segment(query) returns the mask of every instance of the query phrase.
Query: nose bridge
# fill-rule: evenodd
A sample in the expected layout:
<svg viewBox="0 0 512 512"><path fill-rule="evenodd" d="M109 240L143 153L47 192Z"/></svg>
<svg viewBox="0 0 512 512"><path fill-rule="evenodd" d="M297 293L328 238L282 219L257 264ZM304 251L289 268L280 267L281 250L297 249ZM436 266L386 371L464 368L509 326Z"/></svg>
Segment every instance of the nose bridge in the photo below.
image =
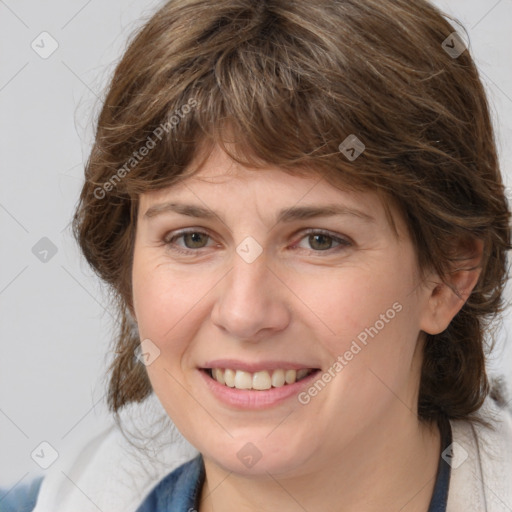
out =
<svg viewBox="0 0 512 512"><path fill-rule="evenodd" d="M289 321L289 310L284 296L279 290L278 281L268 267L266 259L263 254L251 261L236 253L233 259L233 265L231 270L223 281L212 313L212 321L220 328L239 339L254 339L260 336L262 331L277 331L285 328Z"/></svg>

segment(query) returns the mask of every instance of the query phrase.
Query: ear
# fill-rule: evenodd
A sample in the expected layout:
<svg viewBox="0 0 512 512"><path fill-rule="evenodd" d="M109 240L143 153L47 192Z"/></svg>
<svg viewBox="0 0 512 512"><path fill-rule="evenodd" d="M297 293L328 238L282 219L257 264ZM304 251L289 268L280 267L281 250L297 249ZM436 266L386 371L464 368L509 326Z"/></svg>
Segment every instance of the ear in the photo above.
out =
<svg viewBox="0 0 512 512"><path fill-rule="evenodd" d="M480 275L484 243L480 240L468 239L460 242L455 253L454 268L445 278L446 283L436 274L429 276L425 285L427 302L421 320L420 329L429 334L438 334L444 331L468 299L477 283Z"/></svg>

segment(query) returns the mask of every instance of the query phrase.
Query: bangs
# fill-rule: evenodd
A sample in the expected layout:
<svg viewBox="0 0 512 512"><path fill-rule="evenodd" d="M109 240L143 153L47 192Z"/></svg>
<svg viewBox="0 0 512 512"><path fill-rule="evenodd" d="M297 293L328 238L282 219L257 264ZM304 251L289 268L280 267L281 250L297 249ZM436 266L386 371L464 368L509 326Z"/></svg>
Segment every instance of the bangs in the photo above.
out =
<svg viewBox="0 0 512 512"><path fill-rule="evenodd" d="M368 115L367 105L361 95L359 75L366 73L359 55L347 51L349 35L345 41L337 33L340 29L325 19L323 37L305 21L303 13L292 23L289 11L285 17L278 6L273 9L249 5L235 13L222 13L222 6L216 6L216 15L207 26L187 24L189 11L178 12L171 25L160 28L173 35L159 51L148 49L148 60L132 85L127 86L112 112L112 131L105 132L117 160L111 167L113 173L122 168L124 177L117 182L113 193L136 195L148 190L166 187L194 173L202 156L207 157L209 149L218 145L235 161L247 167L275 166L294 174L319 174L334 182L357 188L377 188L378 174L370 171L379 160L375 145L360 158L350 161L340 151L340 146L347 138L356 137L364 144L381 135L375 131L386 131ZM135 155L145 146L151 148L142 159ZM337 37L339 45L334 52L334 41ZM182 33L187 25L191 31ZM286 7L293 12L293 4Z"/></svg>

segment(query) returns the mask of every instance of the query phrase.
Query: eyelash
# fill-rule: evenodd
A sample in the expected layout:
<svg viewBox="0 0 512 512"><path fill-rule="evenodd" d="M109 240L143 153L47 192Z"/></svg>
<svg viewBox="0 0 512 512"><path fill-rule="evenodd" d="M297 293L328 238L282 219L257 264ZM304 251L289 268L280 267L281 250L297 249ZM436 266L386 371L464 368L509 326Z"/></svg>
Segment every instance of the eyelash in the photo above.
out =
<svg viewBox="0 0 512 512"><path fill-rule="evenodd" d="M347 238L343 238L325 230L319 229L309 229L304 232L299 240L292 247L293 250L299 250L304 249L296 246L305 238L312 235L322 235L332 239L333 242L339 244L335 247L324 250L320 250L308 249L314 253L331 255L334 252L344 249L353 245L352 241ZM173 244L176 240L188 234L199 234L207 236L211 241L212 237L207 232L196 229L190 229L177 232L171 237L166 236L164 242L168 249L169 249L180 254L189 255L197 255L201 249L205 249L208 247L203 247L195 249L184 248Z"/></svg>

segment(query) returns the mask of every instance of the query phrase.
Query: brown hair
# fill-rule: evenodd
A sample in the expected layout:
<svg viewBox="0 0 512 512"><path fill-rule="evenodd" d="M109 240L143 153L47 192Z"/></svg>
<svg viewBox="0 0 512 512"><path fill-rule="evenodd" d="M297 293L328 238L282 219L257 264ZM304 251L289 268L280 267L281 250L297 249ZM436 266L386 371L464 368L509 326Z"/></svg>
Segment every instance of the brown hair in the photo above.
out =
<svg viewBox="0 0 512 512"><path fill-rule="evenodd" d="M341 178L348 186L379 191L400 207L417 250L420 269L435 269L443 277L460 264L455 249L460 240L479 239L485 244L482 271L474 291L444 333L426 336L418 406L420 419L429 420L440 417L465 418L478 409L488 392L484 350L489 322L501 308L509 235L509 212L500 175L487 101L469 50L454 58L441 45L455 30L437 9L424 0L258 0L173 0L164 5L133 39L117 67L99 117L95 141L86 168L86 179L74 219L74 233L88 262L116 293L121 321L110 376L108 404L115 413L128 403L143 400L152 392L145 368L133 355L140 341L130 321L132 255L139 193L172 185L191 172L189 165L202 147L220 144L235 160L252 165L275 165L287 172L317 172L329 179ZM338 146L353 134L367 147L357 159L350 161Z"/></svg>

